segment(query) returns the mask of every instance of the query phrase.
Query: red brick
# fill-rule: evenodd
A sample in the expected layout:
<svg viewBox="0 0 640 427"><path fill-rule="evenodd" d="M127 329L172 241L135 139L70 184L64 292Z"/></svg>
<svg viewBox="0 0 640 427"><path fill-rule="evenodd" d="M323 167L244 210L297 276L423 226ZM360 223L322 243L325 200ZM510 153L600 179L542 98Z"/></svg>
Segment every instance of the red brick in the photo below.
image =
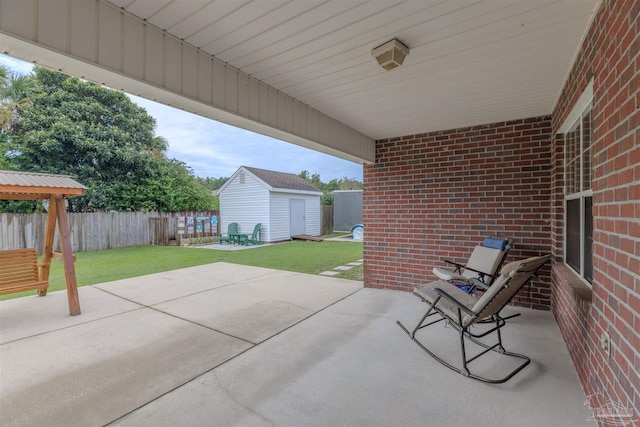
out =
<svg viewBox="0 0 640 427"><path fill-rule="evenodd" d="M550 155L548 142L542 146L526 137L522 143L516 142L520 134L500 123L493 125L484 125L444 133L448 135L447 145L438 140L441 133L426 134L420 141L395 142L393 151L382 151L386 143L378 140L376 165L365 165L365 193L369 184L376 189L374 198L365 197L365 213L370 206L375 214L365 216L365 227L374 231L398 223L396 215L378 208L382 196L387 196L394 204L395 212L403 212L407 219L406 227L413 230L405 233L400 229L387 238L407 245L406 251L401 253L397 246L382 246L383 240L365 243L367 254L376 255L386 253L385 259L396 259L399 269L393 270L400 273L412 263L414 275L409 281L404 275L385 274L385 280L370 281L365 271L365 282L368 286L389 287L411 290L415 284L433 279L431 268L441 263L442 242L449 240L448 236L463 236L468 245L467 252L489 234L512 237L517 244L541 253L548 251L548 243L544 237L549 235L550 203L548 192L540 190L549 185ZM530 119L519 127L525 131L537 135L545 135L548 141L551 134L549 117ZM534 290L541 297L527 305L549 307L549 284L539 283ZM406 171L401 180L396 182L381 179L377 171L396 168ZM429 240L415 230L416 220L429 221L428 231L432 231ZM469 255L461 252L456 241L442 245L459 258ZM406 153L415 152L433 152L438 154L409 160ZM399 199L400 188L419 189L420 192ZM370 264L370 269L380 270L386 267L378 263ZM482 147L477 149L477 139L481 136ZM439 196L422 198L435 192Z"/></svg>
<svg viewBox="0 0 640 427"><path fill-rule="evenodd" d="M640 402L640 337L633 331L640 329L640 222L640 94L640 19L640 0L602 1L580 47L550 118L532 118L378 141L376 145L376 165L365 165L365 228L371 230L365 243L365 285L410 290L413 284L432 279L431 268L450 255L465 259L475 243L487 234L508 235L517 240L511 259L539 252L552 252L559 264L532 285L531 293L519 296L518 303L531 307L552 309L586 394L601 393L606 398L627 405L631 402ZM593 259L594 273L592 298L580 298L561 272L564 236L563 158L564 146L558 130L591 79L594 83L593 117L594 129L592 176L594 227ZM613 358L606 358L599 346L600 334L608 330L617 346Z"/></svg>
<svg viewBox="0 0 640 427"><path fill-rule="evenodd" d="M628 345L616 331L616 327L623 336L628 336L627 332L640 325L640 302L637 276L640 271L640 259L637 254L639 248L640 226L637 221L640 209L635 201L640 200L640 137L638 113L640 98L638 91L640 57L638 53L640 24L628 14L640 11L640 1L622 0L602 3L578 53L553 115L553 135L563 122L594 73L595 77L593 114L595 127L593 164L594 218L594 257L593 310L579 311L580 303L568 286L553 286L554 300L561 300L564 304L554 311L574 363L577 367L592 366L597 368L578 373L586 393L600 392L624 403L631 401L640 393L638 381L629 381L625 376L630 369L630 362L640 363L640 350L637 345ZM604 359L598 348L598 340L602 331L609 331L619 344L622 353L609 360ZM560 212L552 217L552 229L563 233L562 203L557 208ZM551 240L555 253L562 254L563 237ZM562 188L562 171L559 167L551 187ZM562 140L554 137L552 150L560 152ZM638 339L634 334L632 343L638 343Z"/></svg>

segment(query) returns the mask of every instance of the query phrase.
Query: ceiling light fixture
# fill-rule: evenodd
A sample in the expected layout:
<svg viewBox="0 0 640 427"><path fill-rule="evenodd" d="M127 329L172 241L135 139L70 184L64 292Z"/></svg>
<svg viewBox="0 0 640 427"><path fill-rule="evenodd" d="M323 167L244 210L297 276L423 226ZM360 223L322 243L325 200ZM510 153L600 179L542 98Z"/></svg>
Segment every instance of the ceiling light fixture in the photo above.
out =
<svg viewBox="0 0 640 427"><path fill-rule="evenodd" d="M398 40L397 39L393 39L372 50L372 56L376 58L380 66L388 71L396 68L403 64L404 59L409 53L409 48Z"/></svg>

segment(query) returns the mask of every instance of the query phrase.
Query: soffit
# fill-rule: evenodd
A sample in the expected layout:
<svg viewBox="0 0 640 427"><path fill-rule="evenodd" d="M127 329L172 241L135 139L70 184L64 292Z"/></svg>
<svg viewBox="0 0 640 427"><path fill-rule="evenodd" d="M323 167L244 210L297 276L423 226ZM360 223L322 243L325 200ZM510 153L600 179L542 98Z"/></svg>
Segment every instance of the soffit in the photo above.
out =
<svg viewBox="0 0 640 427"><path fill-rule="evenodd" d="M385 138L549 114L552 110L598 0L524 1L485 0L329 1L245 0L111 0L112 4L184 41L312 107L375 139ZM403 66L391 71L382 70L371 56L370 50L393 38L401 40L411 51Z"/></svg>

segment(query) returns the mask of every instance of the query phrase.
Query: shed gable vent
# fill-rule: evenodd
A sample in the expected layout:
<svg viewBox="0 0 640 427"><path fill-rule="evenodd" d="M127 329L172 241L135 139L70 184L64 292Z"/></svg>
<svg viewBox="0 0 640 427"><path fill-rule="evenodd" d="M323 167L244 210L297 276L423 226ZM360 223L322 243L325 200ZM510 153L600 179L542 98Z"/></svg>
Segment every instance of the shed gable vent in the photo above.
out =
<svg viewBox="0 0 640 427"><path fill-rule="evenodd" d="M240 184L245 184L245 174L246 173L242 172L239 174Z"/></svg>

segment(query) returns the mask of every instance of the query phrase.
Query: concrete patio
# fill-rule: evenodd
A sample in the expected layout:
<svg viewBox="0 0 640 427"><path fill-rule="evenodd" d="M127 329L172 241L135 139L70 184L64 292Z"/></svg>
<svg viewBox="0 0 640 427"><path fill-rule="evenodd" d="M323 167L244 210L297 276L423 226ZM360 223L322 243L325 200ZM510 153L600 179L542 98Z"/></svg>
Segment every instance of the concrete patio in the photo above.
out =
<svg viewBox="0 0 640 427"><path fill-rule="evenodd" d="M222 425L335 426L483 426L584 426L591 414L557 326L550 312L516 309L523 315L510 320L504 331L506 348L529 355L533 362L508 383L495 386L470 380L439 365L409 340L395 322L416 323L426 306L409 293L363 288L360 282L222 263L218 263L80 288L81 316L68 317L66 292L54 292L43 298L29 297L0 302L0 426L215 426ZM456 343L456 334L437 325L433 337L443 351Z"/></svg>

